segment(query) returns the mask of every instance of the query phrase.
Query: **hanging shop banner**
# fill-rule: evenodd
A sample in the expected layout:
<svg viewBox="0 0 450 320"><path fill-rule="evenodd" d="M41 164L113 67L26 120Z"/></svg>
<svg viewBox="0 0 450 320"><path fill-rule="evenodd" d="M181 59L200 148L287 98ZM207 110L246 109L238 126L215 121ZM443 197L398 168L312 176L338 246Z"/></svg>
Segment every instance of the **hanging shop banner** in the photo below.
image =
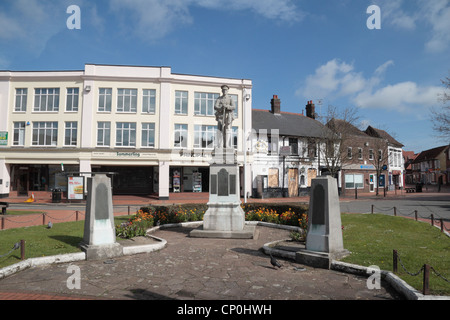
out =
<svg viewBox="0 0 450 320"><path fill-rule="evenodd" d="M194 184L193 187L193 192L202 192L202 174L198 172L194 172L193 175Z"/></svg>
<svg viewBox="0 0 450 320"><path fill-rule="evenodd" d="M0 131L0 146L4 146L8 145L8 132Z"/></svg>
<svg viewBox="0 0 450 320"><path fill-rule="evenodd" d="M180 185L181 187L180 180L180 172L177 170L175 170L173 174L173 192L180 192Z"/></svg>
<svg viewBox="0 0 450 320"><path fill-rule="evenodd" d="M71 200L83 200L84 198L84 177L68 177L68 199Z"/></svg>

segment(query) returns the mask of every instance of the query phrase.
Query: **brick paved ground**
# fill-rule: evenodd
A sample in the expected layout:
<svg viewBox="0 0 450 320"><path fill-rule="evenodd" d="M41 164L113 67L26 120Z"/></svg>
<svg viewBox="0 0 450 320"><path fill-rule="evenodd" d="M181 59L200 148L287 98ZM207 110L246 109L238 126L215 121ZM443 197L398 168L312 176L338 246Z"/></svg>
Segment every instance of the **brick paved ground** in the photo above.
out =
<svg viewBox="0 0 450 320"><path fill-rule="evenodd" d="M79 267L81 272L81 290L67 289L67 280L70 275L67 271L68 264L32 268L6 278L0 281L0 291L12 292L19 287L25 293L44 294L44 298L62 296L121 300L138 299L226 300L359 300L390 300L399 298L384 286L379 290L368 290L366 283L366 278L339 272L303 266L291 261L280 259L283 267L277 271L270 265L269 257L259 250L266 242L287 238L289 231L257 226L258 234L257 239L247 240L201 239L188 237L190 228L179 228L156 231L155 236L168 240L167 248L156 252L116 258L112 261L83 261L72 263ZM3 293L0 298L12 298L25 299L38 296L10 295Z"/></svg>

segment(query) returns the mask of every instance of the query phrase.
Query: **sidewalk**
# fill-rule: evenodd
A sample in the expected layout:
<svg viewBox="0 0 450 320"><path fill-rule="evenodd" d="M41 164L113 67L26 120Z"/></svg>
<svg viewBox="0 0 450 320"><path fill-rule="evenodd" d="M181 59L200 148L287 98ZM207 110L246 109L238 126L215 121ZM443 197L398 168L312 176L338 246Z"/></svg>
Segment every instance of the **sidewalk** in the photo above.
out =
<svg viewBox="0 0 450 320"><path fill-rule="evenodd" d="M113 195L113 204L117 206L132 205L163 204L203 203L207 203L209 199L209 192L203 192L199 193L188 192L184 193L170 193L169 200L159 200L157 195L140 196L138 195ZM400 190L386 191L386 196L381 188L378 195L374 192L363 192L359 191L355 194L354 190L346 190L340 195L340 200L359 200L378 199L378 200L399 198L403 199L411 197L427 197L448 195L450 199L450 186L443 186L438 193L438 186L430 185L425 185L422 192L418 192L408 193L404 190ZM247 203L283 202L298 202L309 203L309 196L303 196L299 197L273 198L247 198ZM32 204L52 204L51 192L40 192L35 194L35 200ZM1 202L16 203L26 203L27 197L19 196L0 199ZM63 198L60 204L70 204L85 203L85 201L72 201ZM245 202L242 196L240 201Z"/></svg>
<svg viewBox="0 0 450 320"><path fill-rule="evenodd" d="M64 199L59 203L52 203L51 194L47 195L40 193L32 203L26 203L27 197L12 197L2 199L2 202L7 202L10 204L27 204L27 209L19 209L25 211L38 211L43 213L32 214L0 216L0 230L31 226L44 225L51 221L54 223L75 221L84 219L86 201L68 201ZM170 193L169 200L160 200L155 196L113 195L114 216L130 215L134 214L140 207L152 204L155 205L162 205L196 203L202 203L207 204L209 199L209 194L205 192L201 193ZM356 198L348 193L344 196L340 196L340 202L353 201L409 199L441 199L447 196L450 200L450 188L443 189L438 194L437 190L431 188L421 193L408 193L399 190L388 192L385 197L381 192L377 197L375 193L358 193ZM300 203L309 204L309 196L301 197L271 198L262 199L256 198L248 198L246 203ZM450 228L450 222L445 222L446 229ZM240 200L244 203L244 197ZM76 208L82 207L83 209Z"/></svg>

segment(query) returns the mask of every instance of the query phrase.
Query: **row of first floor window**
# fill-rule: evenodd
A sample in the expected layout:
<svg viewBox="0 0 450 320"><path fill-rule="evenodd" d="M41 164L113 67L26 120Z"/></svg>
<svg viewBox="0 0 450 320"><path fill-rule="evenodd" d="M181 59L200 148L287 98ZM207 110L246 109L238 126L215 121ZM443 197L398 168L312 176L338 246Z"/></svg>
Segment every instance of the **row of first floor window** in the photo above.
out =
<svg viewBox="0 0 450 320"><path fill-rule="evenodd" d="M401 150L396 150L390 149L388 155L389 165L392 167L402 167L402 156ZM347 147L347 159L351 160L352 159L364 160L364 149L360 147L356 148L351 147ZM383 155L383 150L379 149L376 151L373 149L368 149L368 160L374 161L376 156L378 161L385 161L386 159L384 153ZM375 156L375 152L377 153ZM356 155L355 153L356 150Z"/></svg>
<svg viewBox="0 0 450 320"><path fill-rule="evenodd" d="M353 159L354 155L354 151L352 147L348 147L347 150L347 158L349 159ZM363 160L363 148L358 147L357 150L357 159L359 160ZM369 149L368 152L368 159L370 160L374 160L375 158L374 150L373 149ZM378 161L382 161L383 157L383 152L380 148L378 151L377 157L378 155Z"/></svg>
<svg viewBox="0 0 450 320"><path fill-rule="evenodd" d="M406 183L411 184L421 183L426 184L450 184L450 171L441 171L437 172L418 172L410 173L406 175Z"/></svg>
<svg viewBox="0 0 450 320"><path fill-rule="evenodd" d="M60 88L34 88L33 112L58 112L60 108ZM117 100L115 110L118 113L136 113L138 110L138 89L134 89L118 88L115 98ZM219 93L198 92L194 92L194 115L213 116L215 112L214 107L215 102L219 96ZM140 109L142 113L156 114L156 89L141 89ZM97 110L99 112L112 112L113 92L113 88L99 88ZM188 115L188 105L189 91L175 91L174 114L184 115ZM80 88L66 88L66 112L79 112ZM26 112L28 101L28 88L16 88L14 112ZM235 104L235 119L238 115L238 95L229 95Z"/></svg>
<svg viewBox="0 0 450 320"><path fill-rule="evenodd" d="M101 147L109 147L113 145L117 147L136 147L138 126L136 122L115 122L115 140L114 144L110 143L112 139L111 134L112 126L111 122L97 122L96 137L96 146ZM57 146L59 130L59 122L32 122L32 146ZM193 142L193 148L213 148L215 144L217 131L217 126L205 125L193 125L194 129ZM155 123L141 123L140 134L141 147L155 148ZM173 146L176 148L187 148L189 137L187 124L175 124L173 130ZM64 146L69 146L76 147L78 143L78 122L64 122ZM13 122L13 146L25 146L26 126L26 122ZM232 144L236 150L238 142L238 128L233 126L231 134Z"/></svg>

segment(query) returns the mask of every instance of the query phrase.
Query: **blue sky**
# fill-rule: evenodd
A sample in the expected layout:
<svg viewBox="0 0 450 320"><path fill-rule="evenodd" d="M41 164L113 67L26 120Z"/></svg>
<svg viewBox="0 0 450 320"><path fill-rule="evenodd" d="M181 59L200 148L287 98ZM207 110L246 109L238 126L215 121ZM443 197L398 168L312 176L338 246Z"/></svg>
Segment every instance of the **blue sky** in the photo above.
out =
<svg viewBox="0 0 450 320"><path fill-rule="evenodd" d="M271 97L275 94L281 99L283 111L302 113L308 100L314 100L319 111L324 112L330 104L341 110L351 106L357 108L362 127L370 125L387 130L405 145L404 149L416 152L449 143L438 139L432 129L429 108L442 106L437 96L445 90L440 80L450 75L450 0L240 0L61 0L1 0L0 5L0 70L83 70L86 63L157 66L170 66L175 73L251 79L253 83L253 108L269 109ZM81 29L68 29L66 21L72 15L67 13L69 5L77 5L81 10ZM373 15L366 11L371 4L380 7L381 29L369 29L366 22ZM316 103L322 100L322 108Z"/></svg>

